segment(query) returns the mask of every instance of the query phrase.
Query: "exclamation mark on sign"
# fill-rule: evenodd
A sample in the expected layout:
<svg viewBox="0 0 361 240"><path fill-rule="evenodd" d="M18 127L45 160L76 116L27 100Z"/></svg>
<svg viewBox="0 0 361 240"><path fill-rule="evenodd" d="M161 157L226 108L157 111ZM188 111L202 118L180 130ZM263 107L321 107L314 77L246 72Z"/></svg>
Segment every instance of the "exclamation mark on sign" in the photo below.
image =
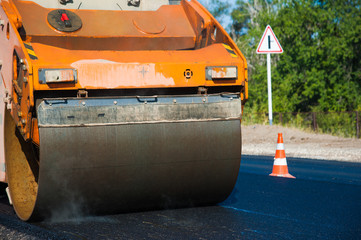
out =
<svg viewBox="0 0 361 240"><path fill-rule="evenodd" d="M268 37L268 48L271 49L271 38L269 34Z"/></svg>

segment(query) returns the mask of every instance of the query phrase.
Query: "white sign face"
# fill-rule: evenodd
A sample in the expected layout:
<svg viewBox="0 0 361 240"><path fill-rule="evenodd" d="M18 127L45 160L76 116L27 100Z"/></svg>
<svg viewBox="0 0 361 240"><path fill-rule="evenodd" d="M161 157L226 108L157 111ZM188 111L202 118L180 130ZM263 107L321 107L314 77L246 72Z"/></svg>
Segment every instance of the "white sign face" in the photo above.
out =
<svg viewBox="0 0 361 240"><path fill-rule="evenodd" d="M257 54L277 53L283 53L283 50L278 40L271 27L268 25L266 28L264 33L261 39L257 49Z"/></svg>

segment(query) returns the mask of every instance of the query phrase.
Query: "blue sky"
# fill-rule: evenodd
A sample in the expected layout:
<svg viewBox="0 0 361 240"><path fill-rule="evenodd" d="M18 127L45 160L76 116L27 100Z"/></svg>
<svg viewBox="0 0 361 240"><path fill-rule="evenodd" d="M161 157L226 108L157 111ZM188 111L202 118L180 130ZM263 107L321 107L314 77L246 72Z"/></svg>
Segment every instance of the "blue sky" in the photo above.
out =
<svg viewBox="0 0 361 240"><path fill-rule="evenodd" d="M210 0L197 0L205 6L207 6L207 2L208 4L212 1ZM230 5L234 5L236 2L236 0L227 0L229 1L225 0L221 0L221 2L228 2L232 4Z"/></svg>
<svg viewBox="0 0 361 240"><path fill-rule="evenodd" d="M222 19L218 19L224 28L228 28L227 27L231 22L231 18L229 14L228 16L224 16ZM209 0L198 0L201 4L208 8L209 6L210 8L210 3L213 1ZM235 6L236 0L219 0L222 2L226 2L230 3L231 6Z"/></svg>

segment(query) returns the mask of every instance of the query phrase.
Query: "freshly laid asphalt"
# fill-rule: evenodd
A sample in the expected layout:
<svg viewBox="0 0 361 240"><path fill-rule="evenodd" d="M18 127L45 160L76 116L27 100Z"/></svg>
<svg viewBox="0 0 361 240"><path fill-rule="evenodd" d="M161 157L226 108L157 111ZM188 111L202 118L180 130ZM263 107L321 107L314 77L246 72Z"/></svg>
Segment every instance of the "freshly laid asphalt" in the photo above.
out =
<svg viewBox="0 0 361 240"><path fill-rule="evenodd" d="M273 157L261 156L247 156L243 156L237 182L233 192L227 200L217 206L169 210L133 213L95 217L85 217L63 221L50 221L30 224L22 222L16 218L6 200L4 191L0 191L0 239L133 239L303 239L361 239L361 164L322 160L287 158L289 170L297 179L291 179L267 176L272 171Z"/></svg>

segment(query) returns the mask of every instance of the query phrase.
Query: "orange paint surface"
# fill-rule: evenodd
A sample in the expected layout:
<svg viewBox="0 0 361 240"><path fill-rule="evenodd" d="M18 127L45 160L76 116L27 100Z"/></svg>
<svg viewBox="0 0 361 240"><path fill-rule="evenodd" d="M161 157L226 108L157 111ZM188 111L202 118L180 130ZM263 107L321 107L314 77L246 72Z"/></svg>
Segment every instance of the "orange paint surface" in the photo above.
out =
<svg viewBox="0 0 361 240"><path fill-rule="evenodd" d="M32 127L31 136L33 143L34 143L38 146L40 146L39 134L38 123L37 119L34 118L32 121Z"/></svg>
<svg viewBox="0 0 361 240"><path fill-rule="evenodd" d="M8 22L10 27L8 37L3 33L0 38L0 56L4 63L12 60L14 51L27 68L24 72L25 81L20 87L21 91L13 89L13 65L9 64L3 66L1 72L5 84L14 99L12 113L16 124L26 117L26 124L22 127L24 139L33 138L33 142L37 142L36 128L33 122L35 101L34 96L34 91L56 91L86 89L106 89L171 88L232 86L242 89L241 96L244 104L248 96L248 83L246 59L227 33L208 11L195 0L187 1L182 1L180 5L169 5L160 7L157 11L115 11L93 10L70 10L79 16L82 21L82 27L77 31L68 33L55 30L47 21L47 14L54 9L46 9L30 1L9 0L1 2L0 17ZM75 69L77 73L77 83L58 83L44 84L39 82L39 69ZM219 67L220 75L224 75L221 70L230 66L237 66L237 79L217 80L218 81L206 80L206 67ZM33 52L37 58L31 57L25 47L24 42L32 46ZM222 44L227 44L237 56L233 58ZM25 31L17 31L22 25Z"/></svg>
<svg viewBox="0 0 361 240"><path fill-rule="evenodd" d="M37 80L38 69L43 68L75 68L78 72L78 82L75 86L69 85L68 89L86 88L91 89L127 88L184 87L231 85L241 85L244 80L245 73L243 60L239 58L232 58L221 44L214 44L205 48L192 51L121 51L117 52L113 51L90 51L80 50L74 51L33 43L32 45L39 59L40 60L34 61L34 76ZM205 70L207 66L222 66L238 66L238 81L216 81L205 81ZM34 81L34 87L36 90L59 89L66 89L62 86L58 88L54 85L50 86ZM184 72L188 69L192 70L193 74L192 78L188 79L184 76ZM212 55L215 57L210 59L208 55Z"/></svg>

